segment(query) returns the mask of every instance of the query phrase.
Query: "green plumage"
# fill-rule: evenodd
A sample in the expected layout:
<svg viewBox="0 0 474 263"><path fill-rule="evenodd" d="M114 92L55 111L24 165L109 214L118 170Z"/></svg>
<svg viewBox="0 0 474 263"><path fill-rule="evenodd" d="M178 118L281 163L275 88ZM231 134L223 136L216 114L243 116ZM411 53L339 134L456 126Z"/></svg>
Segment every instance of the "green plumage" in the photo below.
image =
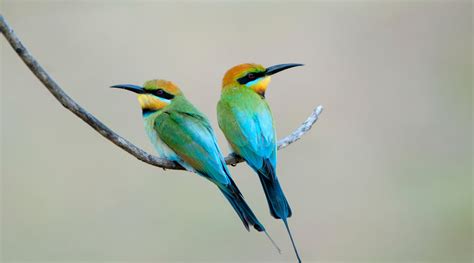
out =
<svg viewBox="0 0 474 263"><path fill-rule="evenodd" d="M154 127L160 139L169 147L185 162L195 170L201 174L205 175L213 182L222 186L229 184L229 177L226 173L226 169L222 165L223 160L221 152L216 144L213 131L206 117L201 113L182 96L175 99L167 108L155 115L154 122Z"/></svg>
<svg viewBox="0 0 474 263"><path fill-rule="evenodd" d="M147 131L153 130L157 133L147 132L158 151L162 151L163 155L176 161L189 170L195 172L216 184L238 214L247 230L252 226L258 231L265 231L264 227L258 220L245 201L240 191L232 179L228 170L221 152L217 144L214 133L206 117L187 101L184 96L180 95L175 97L172 103L163 109L148 115L145 118L145 124Z"/></svg>

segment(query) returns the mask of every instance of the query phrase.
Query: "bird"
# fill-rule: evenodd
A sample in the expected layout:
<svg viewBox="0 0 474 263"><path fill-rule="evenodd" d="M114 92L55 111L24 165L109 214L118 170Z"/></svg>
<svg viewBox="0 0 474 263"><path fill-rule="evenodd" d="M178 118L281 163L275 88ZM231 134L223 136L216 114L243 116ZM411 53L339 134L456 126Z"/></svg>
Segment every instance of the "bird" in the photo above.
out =
<svg viewBox="0 0 474 263"><path fill-rule="evenodd" d="M112 85L111 88L123 89L137 93L139 103L141 107L146 132L150 140L160 157L169 159L179 164L188 171L193 172L205 178L215 184L229 202L241 220L248 232L252 226L258 233L263 231L278 251L280 252L279 248L267 232L264 226L259 221L244 199L242 194L231 176L217 142L215 134L206 116L188 101L177 85L170 81L156 79L148 81L142 86L127 84Z"/></svg>
<svg viewBox="0 0 474 263"><path fill-rule="evenodd" d="M269 106L265 98L265 93L271 79L271 75L287 69L304 65L294 63L276 65L266 68L259 64L245 63L233 67L225 73L222 83L221 96L217 106L218 123L228 142L233 153L243 158L250 167L255 171L259 178L265 194L271 215L275 218L283 220L298 261L302 262L288 224L287 219L293 214L279 182L276 171L277 157L277 141L272 114Z"/></svg>

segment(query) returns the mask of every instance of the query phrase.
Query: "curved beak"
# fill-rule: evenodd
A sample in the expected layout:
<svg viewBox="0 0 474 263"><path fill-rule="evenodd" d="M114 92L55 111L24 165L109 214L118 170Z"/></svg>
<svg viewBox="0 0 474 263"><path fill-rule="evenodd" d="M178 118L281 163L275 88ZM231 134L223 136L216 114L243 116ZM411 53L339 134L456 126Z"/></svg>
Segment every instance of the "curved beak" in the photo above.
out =
<svg viewBox="0 0 474 263"><path fill-rule="evenodd" d="M272 66L267 68L265 72L266 75L272 75L279 72L290 68L299 66L303 66L305 64L292 63L288 63L286 64L280 64Z"/></svg>
<svg viewBox="0 0 474 263"><path fill-rule="evenodd" d="M121 84L117 85L114 85L109 88L115 88L128 90L136 93L141 94L145 93L144 88L140 86L129 84Z"/></svg>

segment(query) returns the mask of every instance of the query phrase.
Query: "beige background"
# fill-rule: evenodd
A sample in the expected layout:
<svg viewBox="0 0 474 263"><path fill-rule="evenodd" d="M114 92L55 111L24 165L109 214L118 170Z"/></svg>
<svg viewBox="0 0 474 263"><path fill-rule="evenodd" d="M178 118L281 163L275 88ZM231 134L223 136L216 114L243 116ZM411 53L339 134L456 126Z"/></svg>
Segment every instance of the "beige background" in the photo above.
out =
<svg viewBox="0 0 474 263"><path fill-rule="evenodd" d="M267 96L275 115L279 137L286 135L299 125L317 104L325 105L325 111L311 133L279 154L279 176L294 211L290 222L303 259L310 261L411 262L416 261L469 262L472 256L472 49L472 6L471 2L308 2L304 3L208 2L181 3L114 1L94 2L3 1L1 11L33 54L71 96L117 132L148 151L153 151L144 133L138 103L132 94L106 88L112 84L125 83L139 84L154 77L173 80L181 86L189 99L205 113L216 127L215 105L219 97L220 81L227 68L243 62L257 62L266 66L290 62L306 63L305 67L289 70L274 77ZM279 256L262 234L245 231L231 208L213 185L195 175L179 171L164 171L142 163L110 143L58 104L22 63L2 38L2 120L2 257L5 262L29 261L88 262L121 261L234 261L239 262L294 261L294 256L282 222L271 219L257 178L244 164L231 169L248 202L284 251ZM220 144L228 152L222 133L218 131Z"/></svg>

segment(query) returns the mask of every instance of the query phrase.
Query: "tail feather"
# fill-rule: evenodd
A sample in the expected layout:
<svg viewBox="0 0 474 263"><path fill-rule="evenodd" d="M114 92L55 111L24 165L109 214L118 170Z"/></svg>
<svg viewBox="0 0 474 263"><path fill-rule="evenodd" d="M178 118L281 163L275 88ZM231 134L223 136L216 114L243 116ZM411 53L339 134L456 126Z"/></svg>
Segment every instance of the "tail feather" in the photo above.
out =
<svg viewBox="0 0 474 263"><path fill-rule="evenodd" d="M294 241L286 218L282 219L284 223L290 237L290 239L292 243L293 248L295 252L298 262L300 263L302 262L297 249Z"/></svg>
<svg viewBox="0 0 474 263"><path fill-rule="evenodd" d="M302 262L300 257L291 232L287 220L287 218L291 217L292 213L291 209L280 185L273 166L270 163L268 159L264 160L263 167L257 171L261 183L265 193L266 197L270 210L272 216L278 219L282 219L284 223L289 236L298 261L298 262Z"/></svg>
<svg viewBox="0 0 474 263"><path fill-rule="evenodd" d="M220 188L221 191L232 206L240 218L246 229L249 231L249 226L253 226L258 232L264 232L270 241L280 254L281 250L278 246L270 236L263 226L258 220L244 199L241 193L233 181L231 179L231 183L225 188Z"/></svg>
<svg viewBox="0 0 474 263"><path fill-rule="evenodd" d="M271 215L275 218L280 219L285 219L291 217L292 213L291 209L281 187L277 177L276 177L273 166L272 167L268 160L265 160L263 166L261 170L257 171L261 183L265 193L266 197L270 210Z"/></svg>
<svg viewBox="0 0 474 263"><path fill-rule="evenodd" d="M239 216L247 230L249 230L249 226L253 226L256 230L260 232L265 231L264 227L259 221L250 208L244 199L240 191L237 187L233 181L230 182L232 183L223 188L220 189L226 198L231 204L234 209Z"/></svg>

